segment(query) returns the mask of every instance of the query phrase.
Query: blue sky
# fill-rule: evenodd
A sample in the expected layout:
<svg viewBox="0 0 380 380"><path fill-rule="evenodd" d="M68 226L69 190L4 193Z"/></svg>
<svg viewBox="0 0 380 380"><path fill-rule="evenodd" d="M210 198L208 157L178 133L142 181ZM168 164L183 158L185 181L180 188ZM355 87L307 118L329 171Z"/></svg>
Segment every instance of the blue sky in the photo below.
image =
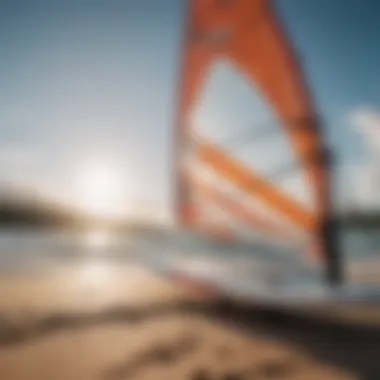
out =
<svg viewBox="0 0 380 380"><path fill-rule="evenodd" d="M0 180L30 184L63 198L70 198L75 174L84 167L106 162L116 167L123 176L125 204L146 203L150 212L165 214L169 209L171 194L170 169L171 161L171 139L179 60L179 48L184 16L184 0L129 0L125 1L45 0L0 1ZM376 203L373 192L363 189L355 178L372 176L363 167L369 167L368 142L376 133L376 128L365 128L376 124L377 109L380 104L380 87L377 73L380 66L380 52L377 48L377 37L380 33L378 18L380 3L376 0L277 0L276 6L301 56L305 71L319 110L326 122L328 137L338 154L340 166L338 197L354 196L360 200L370 195ZM242 128L274 117L257 92L252 91L222 63L215 68L205 93L205 99L198 113L204 132L217 140L229 135L232 122ZM263 144L253 150L239 149L239 157L252 163L265 162L259 170L266 171L277 145L274 139L267 146ZM299 177L282 184L296 195L300 188ZM347 186L356 187L347 193Z"/></svg>
<svg viewBox="0 0 380 380"><path fill-rule="evenodd" d="M376 119L380 102L380 89L378 81L378 69L380 62L380 52L376 47L378 43L380 4L377 0L313 1L282 0L277 2L279 10L302 60L304 68L318 107L325 121L329 139L336 152L338 161L342 167L340 181L339 192L352 198L356 191L359 204L366 203L367 198L371 198L368 203L378 205L378 197L376 189L364 187L373 175L372 171L376 169L373 154L368 151L369 139L378 138L377 126L380 131L380 124ZM367 131L375 123L375 130ZM366 183L360 184L361 180Z"/></svg>

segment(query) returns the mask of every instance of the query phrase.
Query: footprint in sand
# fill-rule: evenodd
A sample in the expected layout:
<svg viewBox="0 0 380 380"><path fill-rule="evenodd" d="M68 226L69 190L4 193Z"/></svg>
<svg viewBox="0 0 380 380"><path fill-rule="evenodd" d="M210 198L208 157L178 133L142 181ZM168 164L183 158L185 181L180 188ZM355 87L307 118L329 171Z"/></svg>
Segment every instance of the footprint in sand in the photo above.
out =
<svg viewBox="0 0 380 380"><path fill-rule="evenodd" d="M217 358L221 360L223 360L227 359L231 357L233 351L231 347L227 345L223 345L217 349Z"/></svg>
<svg viewBox="0 0 380 380"><path fill-rule="evenodd" d="M189 380L212 380L213 378L209 371L208 371L205 369L196 369L190 376Z"/></svg>
<svg viewBox="0 0 380 380"><path fill-rule="evenodd" d="M142 354L136 356L133 360L129 360L125 363L113 367L106 373L105 378L109 380L115 380L122 379L136 375L139 370L144 369L148 366L157 364L166 366L178 360L179 358L190 354L196 350L200 341L195 336L184 336L174 344L162 343L154 345L151 349L141 353Z"/></svg>
<svg viewBox="0 0 380 380"><path fill-rule="evenodd" d="M245 380L249 379L243 374L234 372L227 372L223 374L220 376L213 376L210 372L205 369L196 369L191 375L189 380Z"/></svg>
<svg viewBox="0 0 380 380"><path fill-rule="evenodd" d="M286 375L289 375L294 369L294 365L289 361L269 361L262 364L257 368L252 371L253 374L260 377L260 376L266 379L278 379Z"/></svg>

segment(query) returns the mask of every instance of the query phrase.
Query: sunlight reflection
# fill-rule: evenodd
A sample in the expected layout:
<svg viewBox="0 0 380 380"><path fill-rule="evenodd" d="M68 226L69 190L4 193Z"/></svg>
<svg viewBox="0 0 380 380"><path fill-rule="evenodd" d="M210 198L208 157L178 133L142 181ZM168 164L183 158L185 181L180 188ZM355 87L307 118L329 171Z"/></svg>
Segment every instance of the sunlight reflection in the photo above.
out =
<svg viewBox="0 0 380 380"><path fill-rule="evenodd" d="M90 262L85 265L81 274L81 278L84 283L91 286L104 285L105 282L107 282L110 276L110 272L108 268L104 263L100 262Z"/></svg>
<svg viewBox="0 0 380 380"><path fill-rule="evenodd" d="M94 230L86 232L83 236L83 242L85 247L90 248L104 248L110 245L112 241L111 234L105 230Z"/></svg>

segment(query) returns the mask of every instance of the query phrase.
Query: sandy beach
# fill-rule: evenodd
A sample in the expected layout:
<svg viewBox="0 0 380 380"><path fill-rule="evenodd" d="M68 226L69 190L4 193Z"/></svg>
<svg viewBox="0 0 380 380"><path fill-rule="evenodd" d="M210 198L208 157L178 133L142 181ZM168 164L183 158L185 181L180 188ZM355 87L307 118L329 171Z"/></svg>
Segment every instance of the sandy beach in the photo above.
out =
<svg viewBox="0 0 380 380"><path fill-rule="evenodd" d="M206 296L199 290L158 277L140 267L110 267L103 273L94 267L87 273L84 268L64 268L34 274L2 277L0 289L0 380L48 380L79 379L83 380L172 379L204 380L211 379L308 379L339 380L354 379L375 380L380 378L380 366L375 358L380 352L380 331L372 328L333 327L291 316L281 311L265 310L252 306L232 304Z"/></svg>

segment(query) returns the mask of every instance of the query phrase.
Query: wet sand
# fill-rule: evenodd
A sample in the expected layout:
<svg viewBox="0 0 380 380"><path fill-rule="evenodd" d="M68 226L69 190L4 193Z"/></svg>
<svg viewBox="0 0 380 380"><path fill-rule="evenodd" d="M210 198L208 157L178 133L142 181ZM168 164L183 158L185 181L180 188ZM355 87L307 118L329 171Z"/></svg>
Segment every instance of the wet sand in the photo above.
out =
<svg viewBox="0 0 380 380"><path fill-rule="evenodd" d="M353 379L380 380L380 331L377 327L351 326L307 318L281 310L255 305L239 304L230 300L206 296L198 289L155 276L148 271L137 267L110 267L105 271L95 266L90 270L84 268L69 268L29 275L3 277L0 281L0 380L50 380L73 379L89 380L156 379L183 379L196 380L219 379L229 380L248 379L307 379L340 380Z"/></svg>

